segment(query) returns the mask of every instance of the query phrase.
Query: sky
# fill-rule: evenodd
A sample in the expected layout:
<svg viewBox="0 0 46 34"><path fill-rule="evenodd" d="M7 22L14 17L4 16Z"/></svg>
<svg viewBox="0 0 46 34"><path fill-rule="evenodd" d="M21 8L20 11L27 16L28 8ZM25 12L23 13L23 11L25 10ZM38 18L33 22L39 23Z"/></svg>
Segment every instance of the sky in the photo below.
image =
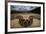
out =
<svg viewBox="0 0 46 34"><path fill-rule="evenodd" d="M15 5L11 5L11 10L18 11L30 11L35 9L39 7L35 6L25 6Z"/></svg>

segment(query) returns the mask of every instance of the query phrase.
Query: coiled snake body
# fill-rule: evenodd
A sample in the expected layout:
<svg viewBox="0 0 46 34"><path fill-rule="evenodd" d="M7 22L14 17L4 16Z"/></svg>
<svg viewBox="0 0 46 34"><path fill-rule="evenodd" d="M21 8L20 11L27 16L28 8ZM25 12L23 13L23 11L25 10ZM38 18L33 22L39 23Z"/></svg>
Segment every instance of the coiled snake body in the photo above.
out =
<svg viewBox="0 0 46 34"><path fill-rule="evenodd" d="M19 19L19 24L24 27L27 27L31 25L33 21L33 17L31 16L29 16L29 18L25 20L23 17L24 16L16 16L17 19Z"/></svg>

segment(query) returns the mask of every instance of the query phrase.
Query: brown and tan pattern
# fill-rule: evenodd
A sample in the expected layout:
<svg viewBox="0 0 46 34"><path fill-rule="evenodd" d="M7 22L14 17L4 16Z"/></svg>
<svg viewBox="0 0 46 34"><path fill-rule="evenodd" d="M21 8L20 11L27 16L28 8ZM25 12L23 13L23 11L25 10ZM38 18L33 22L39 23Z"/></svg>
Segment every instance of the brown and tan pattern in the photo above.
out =
<svg viewBox="0 0 46 34"><path fill-rule="evenodd" d="M26 27L40 27L40 15L38 14L26 13L20 13L16 14L12 14L11 17L12 15L11 19L12 17L11 22L11 27L14 28Z"/></svg>

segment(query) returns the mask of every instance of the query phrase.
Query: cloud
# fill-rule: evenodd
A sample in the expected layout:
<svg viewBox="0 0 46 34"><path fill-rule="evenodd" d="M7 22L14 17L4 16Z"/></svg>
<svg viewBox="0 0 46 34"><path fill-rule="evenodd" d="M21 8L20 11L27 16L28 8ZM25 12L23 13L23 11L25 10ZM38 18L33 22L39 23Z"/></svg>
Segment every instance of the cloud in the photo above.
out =
<svg viewBox="0 0 46 34"><path fill-rule="evenodd" d="M38 7L34 6L21 6L15 5L11 5L11 10L18 11L30 11Z"/></svg>

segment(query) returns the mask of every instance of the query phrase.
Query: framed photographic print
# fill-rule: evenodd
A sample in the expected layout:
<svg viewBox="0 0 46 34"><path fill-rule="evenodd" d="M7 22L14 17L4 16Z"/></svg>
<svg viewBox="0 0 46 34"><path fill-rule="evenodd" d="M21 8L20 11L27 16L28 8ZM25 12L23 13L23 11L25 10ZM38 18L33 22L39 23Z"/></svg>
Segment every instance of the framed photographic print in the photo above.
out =
<svg viewBox="0 0 46 34"><path fill-rule="evenodd" d="M5 12L6 14L5 17L6 17L5 23L6 25L5 25L6 26L5 28L6 28L5 32L13 32L13 33L18 33L18 32L40 32L40 31L44 31L44 3L43 2L23 2L23 1L20 2L20 1L11 1L11 2L8 2L7 6L6 6L6 9L5 9L6 11ZM7 9L7 10L6 9Z"/></svg>

